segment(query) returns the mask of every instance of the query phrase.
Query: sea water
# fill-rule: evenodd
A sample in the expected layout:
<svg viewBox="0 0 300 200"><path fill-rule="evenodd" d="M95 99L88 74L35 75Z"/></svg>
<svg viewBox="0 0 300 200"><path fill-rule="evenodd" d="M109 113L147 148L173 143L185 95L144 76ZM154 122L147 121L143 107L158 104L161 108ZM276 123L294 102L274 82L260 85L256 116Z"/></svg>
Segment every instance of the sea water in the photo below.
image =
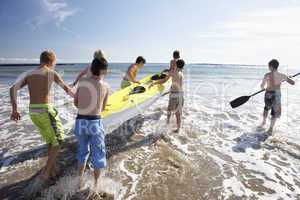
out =
<svg viewBox="0 0 300 200"><path fill-rule="evenodd" d="M282 84L282 115L276 126L273 136L264 141L259 137L265 133L265 129L257 128L262 119L263 105L263 93L251 98L246 104L235 109L230 108L229 102L235 98L244 95L248 95L259 90L261 81L264 75L268 70L266 66L228 65L200 64L190 64L185 67L184 86L185 104L183 114L183 127L180 133L176 134L171 131L176 126L173 118L170 126L166 126L166 109L168 101L168 96L161 98L146 110L140 112L146 118L141 129L142 134L137 142L136 147L112 157L107 170L103 175L104 184L117 199L229 199L233 198L244 199L300 199L300 180L299 176L300 168L300 115L298 111L300 107L300 98L299 81L295 86L291 86L286 83ZM37 148L44 144L36 129L32 124L28 115L28 103L27 88L22 89L19 93L20 108L22 119L18 124L10 120L11 108L9 98L9 88L23 72L33 69L34 67L11 66L7 67L1 66L0 74L0 176L7 175L8 171L14 170L21 166L13 163L21 153ZM68 138L73 136L72 130L76 114L76 110L70 98L61 89L55 88L54 103L58 107ZM118 90L123 75L129 65L128 63L114 63L109 65L109 73L106 80L111 86L111 92ZM80 71L89 64L76 64L55 67L67 83L72 83ZM147 64L138 75L138 79L168 68L168 64ZM68 193L61 190L60 185L68 184L72 180L77 181L73 174L66 174L57 184L44 193L44 198L49 199L49 191ZM165 138L164 142L158 141L150 145L143 138L161 135ZM296 69L283 66L280 71L290 75L297 73ZM30 164L30 159L23 162ZM5 186L5 180L0 186ZM177 186L172 185L177 181Z"/></svg>

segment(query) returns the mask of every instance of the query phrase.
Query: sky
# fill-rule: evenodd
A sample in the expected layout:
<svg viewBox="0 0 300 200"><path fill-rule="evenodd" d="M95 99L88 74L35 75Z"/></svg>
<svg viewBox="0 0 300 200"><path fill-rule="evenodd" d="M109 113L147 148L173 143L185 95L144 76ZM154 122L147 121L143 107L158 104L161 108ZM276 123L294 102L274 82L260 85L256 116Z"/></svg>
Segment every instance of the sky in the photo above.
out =
<svg viewBox="0 0 300 200"><path fill-rule="evenodd" d="M189 63L207 63L266 64L270 59L275 58L279 59L280 63L293 67L297 67L300 53L300 1L293 0L145 0L30 0L0 0L0 63L38 62L39 54L45 49L54 49L60 62L91 62L94 49L101 48L106 54L109 62L133 62L137 56L141 55L145 57L148 62L169 62L173 50L177 49L182 52L182 57Z"/></svg>

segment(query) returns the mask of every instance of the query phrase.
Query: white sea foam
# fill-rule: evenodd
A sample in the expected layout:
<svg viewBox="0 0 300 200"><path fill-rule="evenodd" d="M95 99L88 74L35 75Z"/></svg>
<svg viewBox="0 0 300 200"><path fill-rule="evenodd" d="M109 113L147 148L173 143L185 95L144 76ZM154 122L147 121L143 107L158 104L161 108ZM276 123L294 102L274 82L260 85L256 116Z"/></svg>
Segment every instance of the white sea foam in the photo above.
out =
<svg viewBox="0 0 300 200"><path fill-rule="evenodd" d="M281 118L278 122L273 136L268 138L265 142L260 141L255 134L261 134L265 131L255 129L260 123L263 106L263 95L256 96L246 104L234 110L226 106L230 100L241 95L245 95L256 89L262 74L252 74L253 78L243 82L243 77L247 76L247 71L231 77L232 79L220 79L231 74L222 74L218 77L216 74L204 76L200 72L207 72L198 67L200 73L190 75L190 81L187 85L184 113L183 128L180 134L170 132L175 125L173 116L170 127L166 126L166 106L168 102L167 96L157 102L142 114L150 117L154 112L162 111L162 116L154 118L146 118L141 131L147 136L151 134L158 135L164 135L170 140L166 142L181 155L186 161L193 160L192 165L197 166L197 161L193 156L199 156L213 160L219 170L219 177L222 177L222 191L220 199L231 199L232 195L238 197L244 196L249 198L253 196L260 200L271 199L299 199L300 189L296 182L300 182L299 174L300 170L300 144L299 128L300 116L299 112L300 94L296 89L283 86L282 97L283 112ZM1 167L1 174L5 172L15 157L10 157L43 143L38 133L32 126L26 110L26 106L22 107L23 117L22 125L16 126L8 120L10 110L7 99L1 107L1 122L0 139L7 142L1 144L1 159L5 160L6 167ZM108 191L114 193L117 199L122 199L126 196L130 199L138 198L138 189L147 162L143 162L140 172L133 172L126 167L126 162L132 162L135 166L153 153L156 149L145 145L137 150L140 154L130 156L130 152L126 152L119 156L120 162L118 166L119 179L117 183L109 174L105 174L103 188ZM64 175L52 189L63 195L73 193L77 178L72 175ZM76 109L71 105L67 105L58 100L58 108L63 119L65 128L70 130L73 126ZM231 85L230 90L222 93L223 85ZM86 177L89 185L93 184L91 175L88 173ZM257 181L258 188L250 185L251 181ZM6 87L0 87L0 94L5 93ZM130 179L130 184L122 185L124 180ZM238 146L245 151L234 151ZM198 88L199 92L195 91L193 96L189 94ZM209 87L204 86L203 83L210 83ZM196 87L199 82L204 87ZM27 103L29 98L22 97ZM239 70L235 66L234 71ZM211 85L215 85L213 90ZM8 98L7 94L3 97Z"/></svg>

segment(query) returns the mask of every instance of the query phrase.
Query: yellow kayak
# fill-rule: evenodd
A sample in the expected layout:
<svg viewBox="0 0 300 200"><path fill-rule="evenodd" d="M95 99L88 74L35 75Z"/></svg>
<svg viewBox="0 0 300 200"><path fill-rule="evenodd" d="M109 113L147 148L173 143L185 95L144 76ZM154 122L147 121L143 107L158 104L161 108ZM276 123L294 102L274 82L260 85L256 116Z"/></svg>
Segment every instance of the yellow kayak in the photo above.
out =
<svg viewBox="0 0 300 200"><path fill-rule="evenodd" d="M101 114L103 121L105 127L108 128L119 125L128 120L139 114L146 108L155 102L156 100L167 92L168 92L171 81L169 80L161 85L156 85L150 88L149 89L150 84L154 82L154 80L161 79L162 73L157 74L148 76L139 81L141 84L133 84L125 88L115 92L110 96L109 96L106 108Z"/></svg>

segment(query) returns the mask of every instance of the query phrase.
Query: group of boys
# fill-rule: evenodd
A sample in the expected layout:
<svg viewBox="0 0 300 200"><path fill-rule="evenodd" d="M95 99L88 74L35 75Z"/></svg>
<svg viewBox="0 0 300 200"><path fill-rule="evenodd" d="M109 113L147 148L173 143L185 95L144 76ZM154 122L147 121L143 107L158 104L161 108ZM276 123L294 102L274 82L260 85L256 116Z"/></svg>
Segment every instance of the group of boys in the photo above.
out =
<svg viewBox="0 0 300 200"><path fill-rule="evenodd" d="M78 141L78 157L80 177L80 188L84 187L83 177L90 152L92 156L91 159L94 169L94 187L98 188L98 181L100 174L100 169L106 167L105 134L100 114L105 108L107 102L109 91L109 85L105 82L104 78L107 74L108 64L101 50L96 50L92 64L81 72L72 85L78 85L76 92L64 82L60 75L55 71L56 59L55 52L46 50L40 56L40 66L26 75L23 79L14 84L10 89L10 93L12 108L11 119L17 121L21 119L20 113L18 109L17 98L17 91L27 85L29 90L30 101L29 110L29 114L32 121L39 131L48 146L48 158L47 163L40 174L39 179L46 182L51 178L56 176L56 158L58 154L60 145L64 140L64 133L63 126L59 117L58 112L51 103L52 101L51 87L53 83L57 84L68 94L74 98L74 103L78 110L74 131ZM272 110L270 127L268 132L272 133L276 119L280 117L281 113L281 99L280 86L283 80L291 84L295 84L295 82L285 75L276 71L280 63L276 60L269 61L269 68L270 72L265 75L261 85L264 89L266 84L265 103L262 125L265 125L268 111ZM167 116L167 124L170 120L171 113L175 111L177 126L175 132L179 132L181 125L181 121L182 109L184 101L183 88L183 69L185 62L180 57L179 51L174 51L167 77L163 79L152 83L149 87L165 83L168 79L172 78ZM125 88L133 83L139 83L136 79L137 73L144 65L146 61L143 57L139 56L134 64L129 67L121 83L121 88Z"/></svg>
<svg viewBox="0 0 300 200"><path fill-rule="evenodd" d="M39 181L46 183L56 176L57 171L56 166L56 159L60 149L60 144L64 143L64 131L62 123L59 117L58 112L52 104L52 97L51 88L54 82L61 87L68 94L74 98L74 103L78 110L76 119L74 132L78 141L78 150L77 159L78 157L80 179L79 184L80 189L84 188L84 173L90 152L94 171L94 188L97 189L101 169L106 167L105 135L102 120L100 114L105 108L109 93L109 85L105 82L104 78L107 74L108 64L101 50L95 51L93 60L90 66L89 66L81 72L72 85L73 86L77 85L76 91L64 82L60 75L55 70L56 60L56 56L53 51L47 50L40 54L40 66L26 74L26 76L16 83L10 89L10 95L12 107L11 119L17 122L22 118L18 109L17 98L17 91L28 85L30 99L29 112L30 117L33 123L38 129L42 137L48 146L48 160L38 177ZM179 59L179 52L175 51L173 56L174 58L170 64L169 75L163 80L153 83L150 88L157 84L162 84L172 77L172 84L168 111L168 123L170 116L170 112L176 110L177 124L177 131L179 131L180 125L180 118L182 110L183 100L182 82L184 61ZM146 61L143 57L139 56L134 64L129 67L125 75L121 84L122 89L133 83L137 83L136 78L139 69L144 66Z"/></svg>

